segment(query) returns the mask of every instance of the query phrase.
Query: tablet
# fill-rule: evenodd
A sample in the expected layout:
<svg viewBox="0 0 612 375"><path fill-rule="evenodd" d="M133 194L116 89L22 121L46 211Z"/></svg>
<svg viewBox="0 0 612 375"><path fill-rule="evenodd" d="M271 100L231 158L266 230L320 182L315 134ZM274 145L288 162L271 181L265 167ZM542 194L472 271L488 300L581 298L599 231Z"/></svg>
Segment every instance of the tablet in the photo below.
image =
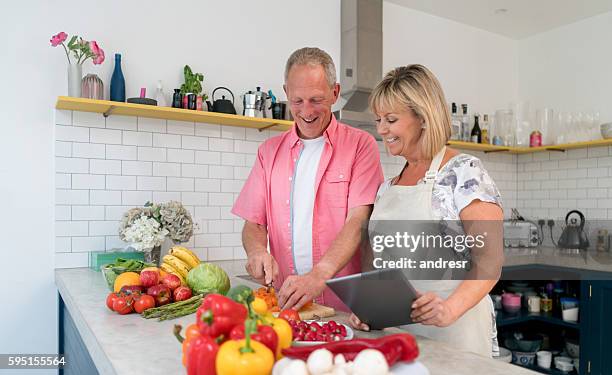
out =
<svg viewBox="0 0 612 375"><path fill-rule="evenodd" d="M412 302L417 298L417 292L400 269L381 269L332 279L325 282L329 287L351 310L361 321L369 325L372 330L415 323L410 318Z"/></svg>

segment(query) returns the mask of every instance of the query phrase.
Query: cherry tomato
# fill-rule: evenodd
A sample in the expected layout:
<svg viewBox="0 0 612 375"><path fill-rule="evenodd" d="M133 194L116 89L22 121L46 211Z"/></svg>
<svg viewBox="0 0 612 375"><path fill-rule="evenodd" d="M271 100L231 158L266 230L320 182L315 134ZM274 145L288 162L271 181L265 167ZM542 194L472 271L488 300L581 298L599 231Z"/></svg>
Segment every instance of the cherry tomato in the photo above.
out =
<svg viewBox="0 0 612 375"><path fill-rule="evenodd" d="M113 306L115 299L119 298L119 295L115 293L111 293L107 296L106 300L106 304L108 308L112 311L114 311Z"/></svg>
<svg viewBox="0 0 612 375"><path fill-rule="evenodd" d="M152 296L148 295L143 295L138 298L134 304L134 309L137 313L141 313L146 310L150 308L155 307L155 300Z"/></svg>
<svg viewBox="0 0 612 375"><path fill-rule="evenodd" d="M127 297L118 297L113 303L113 310L122 315L128 314L132 312L133 312L133 300Z"/></svg>
<svg viewBox="0 0 612 375"><path fill-rule="evenodd" d="M298 312L294 309L285 309L287 310L283 310L280 312L278 317L286 320L289 321L293 320L294 321L299 321L301 320Z"/></svg>

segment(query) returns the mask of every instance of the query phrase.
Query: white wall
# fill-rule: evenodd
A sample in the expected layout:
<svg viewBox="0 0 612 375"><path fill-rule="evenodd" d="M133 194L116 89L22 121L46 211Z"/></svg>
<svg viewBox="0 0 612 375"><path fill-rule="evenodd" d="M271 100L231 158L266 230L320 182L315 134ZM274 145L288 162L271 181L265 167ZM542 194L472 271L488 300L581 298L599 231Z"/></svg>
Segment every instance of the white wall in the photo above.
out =
<svg viewBox="0 0 612 375"><path fill-rule="evenodd" d="M519 94L522 99L529 100L532 108L550 107L556 110L576 112L596 110L600 111L602 123L612 121L612 50L610 46L612 31L612 11L598 16L593 17L521 40L519 44Z"/></svg>
<svg viewBox="0 0 612 375"><path fill-rule="evenodd" d="M128 96L137 96L140 87L145 85L151 93L158 79L163 80L167 91L182 82L182 66L187 63L195 70L205 74L204 88L209 92L218 85L229 86L237 95L260 84L280 94L285 59L293 49L312 44L327 50L334 59L339 59L340 1L316 0L305 3L276 0L266 2L230 1L134 2L111 0L104 2L65 0L60 2L30 1L13 2L2 10L0 31L3 36L3 52L0 64L0 101L2 108L0 146L0 196L3 200L3 214L0 219L5 265L0 277L3 293L11 295L11 302L4 304L0 317L0 353L54 352L57 347L56 324L56 292L53 279L54 215L54 107L57 96L66 94L66 60L61 49L51 47L48 41L56 32L79 33L87 39L95 39L106 52L107 60L100 68L86 63L84 72L96 72L108 86L115 52L121 52Z"/></svg>
<svg viewBox="0 0 612 375"><path fill-rule="evenodd" d="M385 72L397 66L418 63L428 66L439 79L445 91L447 102L467 103L470 112L493 113L495 109L506 108L510 102L516 99L518 93L517 60L518 44L516 40L511 39L463 24L407 8L385 1L383 31L384 36L383 67Z"/></svg>

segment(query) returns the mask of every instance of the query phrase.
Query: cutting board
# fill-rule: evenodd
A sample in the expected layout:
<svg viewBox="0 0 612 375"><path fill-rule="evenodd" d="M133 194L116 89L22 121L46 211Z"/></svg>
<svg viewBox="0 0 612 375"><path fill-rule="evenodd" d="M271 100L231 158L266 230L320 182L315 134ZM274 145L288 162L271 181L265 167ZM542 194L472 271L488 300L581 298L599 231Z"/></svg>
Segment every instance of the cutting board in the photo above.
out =
<svg viewBox="0 0 612 375"><path fill-rule="evenodd" d="M312 303L309 307L301 309L299 312L300 318L303 320L307 320L316 319L316 317L322 318L331 317L335 315L335 310L334 308L314 303Z"/></svg>

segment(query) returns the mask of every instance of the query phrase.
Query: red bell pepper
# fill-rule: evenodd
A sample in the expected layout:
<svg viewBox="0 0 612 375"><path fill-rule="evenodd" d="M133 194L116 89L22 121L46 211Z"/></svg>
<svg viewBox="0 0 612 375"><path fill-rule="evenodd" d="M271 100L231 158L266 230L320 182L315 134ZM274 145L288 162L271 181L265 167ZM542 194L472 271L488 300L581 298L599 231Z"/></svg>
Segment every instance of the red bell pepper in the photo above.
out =
<svg viewBox="0 0 612 375"><path fill-rule="evenodd" d="M187 358L187 375L216 375L216 358L219 346L215 340L207 335L201 335L192 339L188 349Z"/></svg>
<svg viewBox="0 0 612 375"><path fill-rule="evenodd" d="M394 334L375 339L357 339L331 342L312 346L296 347L287 348L282 350L283 355L292 358L306 360L313 351L324 348L335 354L343 354L347 361L351 361L356 357L358 353L365 349L377 349L384 355L389 367L399 361L411 361L418 357L419 352L417 344L413 336L409 334Z"/></svg>
<svg viewBox="0 0 612 375"><path fill-rule="evenodd" d="M243 324L247 317L247 310L245 306L230 299L222 295L216 294L209 294L203 300L201 305L198 309L196 315L197 324L201 334L210 336L215 339L222 335L227 336L233 327L239 324Z"/></svg>
<svg viewBox="0 0 612 375"><path fill-rule="evenodd" d="M264 325L258 325L256 333L251 334L251 339L259 342L263 344L270 349L273 353L277 353L278 340L278 336L274 329L270 326ZM230 332L229 337L232 340L239 340L245 338L245 324L239 324L234 327Z"/></svg>

